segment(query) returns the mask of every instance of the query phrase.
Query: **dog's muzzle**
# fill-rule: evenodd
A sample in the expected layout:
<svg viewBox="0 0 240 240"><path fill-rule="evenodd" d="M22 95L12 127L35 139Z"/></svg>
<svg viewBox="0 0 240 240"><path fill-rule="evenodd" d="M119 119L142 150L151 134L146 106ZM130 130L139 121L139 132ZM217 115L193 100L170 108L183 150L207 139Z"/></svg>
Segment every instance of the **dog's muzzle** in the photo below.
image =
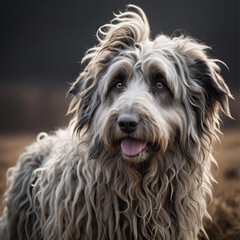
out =
<svg viewBox="0 0 240 240"><path fill-rule="evenodd" d="M121 143L121 147L122 151L126 156L131 157L137 156L140 153L145 149L147 143L141 140L136 139L129 137L122 139ZM136 131L140 121L138 115L131 113L124 113L119 116L117 122L120 129L124 134L128 134L129 135L135 131Z"/></svg>

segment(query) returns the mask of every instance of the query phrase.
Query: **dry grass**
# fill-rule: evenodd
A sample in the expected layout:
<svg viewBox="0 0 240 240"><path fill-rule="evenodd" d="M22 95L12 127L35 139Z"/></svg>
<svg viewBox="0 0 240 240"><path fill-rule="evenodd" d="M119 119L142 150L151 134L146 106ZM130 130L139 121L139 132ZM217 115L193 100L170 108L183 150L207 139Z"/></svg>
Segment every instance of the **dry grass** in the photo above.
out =
<svg viewBox="0 0 240 240"><path fill-rule="evenodd" d="M213 219L212 222L206 222L205 225L211 240L235 240L240 239L240 162L239 164L240 156L240 139L239 130L228 130L223 137L221 147L216 145L216 152L215 156L219 165L219 170L214 169L214 174L219 184L214 186L214 198L212 204L208 207ZM30 144L37 137L33 134L19 134L17 135L1 135L0 138L0 202L2 202L2 198L6 183L5 176L7 169L15 164L18 157L21 152L24 151L25 146ZM0 214L2 211L2 206L0 203Z"/></svg>
<svg viewBox="0 0 240 240"><path fill-rule="evenodd" d="M225 132L224 136L222 138L222 142L221 146L216 146L216 152L215 157L219 165L219 170L215 169L213 171L216 179L218 183L214 185L214 198L212 203L209 208L210 213L212 217L212 222L206 221L205 226L209 236L210 240L240 240L240 134L239 129L232 129Z"/></svg>

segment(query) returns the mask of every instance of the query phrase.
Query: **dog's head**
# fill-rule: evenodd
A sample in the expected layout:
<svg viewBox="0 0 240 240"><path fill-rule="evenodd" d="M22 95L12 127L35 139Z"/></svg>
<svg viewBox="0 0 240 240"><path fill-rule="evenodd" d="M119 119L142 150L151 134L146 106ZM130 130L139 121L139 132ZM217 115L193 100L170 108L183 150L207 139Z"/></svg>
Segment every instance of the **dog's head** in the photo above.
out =
<svg viewBox="0 0 240 240"><path fill-rule="evenodd" d="M194 149L198 152L200 143L208 147L219 130L219 112L221 111L230 116L228 104L228 99L231 95L228 88L220 75L220 69L217 63L221 61L209 58L207 53L208 47L189 37L184 36L176 37L168 37L164 35L159 35L152 41L149 35L150 31L148 22L144 13L140 8L130 5L126 12L117 14L111 23L100 28L97 33L99 44L88 51L83 60L85 68L69 91L74 97L70 106L70 111L75 113L74 123L76 132L89 134L90 144L90 156L95 159L102 148L120 156L124 159L133 162L142 162L157 153L164 154L167 149L171 149L172 144L178 144L186 156L196 153Z"/></svg>

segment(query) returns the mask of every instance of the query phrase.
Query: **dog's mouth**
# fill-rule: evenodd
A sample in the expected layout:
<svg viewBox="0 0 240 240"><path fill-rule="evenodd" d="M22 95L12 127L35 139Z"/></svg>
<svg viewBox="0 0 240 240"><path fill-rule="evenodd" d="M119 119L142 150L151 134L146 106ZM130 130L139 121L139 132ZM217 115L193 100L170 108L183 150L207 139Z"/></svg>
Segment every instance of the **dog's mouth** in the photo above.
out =
<svg viewBox="0 0 240 240"><path fill-rule="evenodd" d="M159 144L155 143L154 144L146 141L132 138L128 137L130 138L125 138L121 140L120 144L122 152L126 157L134 157L138 156L143 152L149 152L150 148L152 151L152 152L156 152L160 149Z"/></svg>
<svg viewBox="0 0 240 240"><path fill-rule="evenodd" d="M122 151L126 156L131 157L137 156L139 154L144 150L147 144L148 143L141 140L137 140L132 138L126 138L121 141L121 147Z"/></svg>

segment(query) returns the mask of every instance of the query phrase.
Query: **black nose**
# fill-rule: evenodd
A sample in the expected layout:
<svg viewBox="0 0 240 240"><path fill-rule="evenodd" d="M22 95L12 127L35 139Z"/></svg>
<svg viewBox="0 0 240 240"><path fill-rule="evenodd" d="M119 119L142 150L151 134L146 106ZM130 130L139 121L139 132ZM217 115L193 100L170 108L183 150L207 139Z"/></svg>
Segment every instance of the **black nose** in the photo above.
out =
<svg viewBox="0 0 240 240"><path fill-rule="evenodd" d="M126 133L131 133L135 131L136 130L139 123L139 119L137 115L133 114L121 114L118 118L118 125L121 130L122 131Z"/></svg>

